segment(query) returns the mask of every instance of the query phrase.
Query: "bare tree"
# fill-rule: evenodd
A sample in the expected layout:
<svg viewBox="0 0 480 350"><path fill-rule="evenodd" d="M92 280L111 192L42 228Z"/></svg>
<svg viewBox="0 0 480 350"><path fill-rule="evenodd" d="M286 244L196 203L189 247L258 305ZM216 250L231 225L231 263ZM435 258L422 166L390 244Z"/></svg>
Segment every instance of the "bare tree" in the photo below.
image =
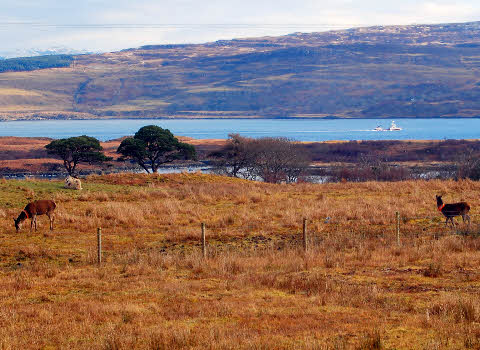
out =
<svg viewBox="0 0 480 350"><path fill-rule="evenodd" d="M266 182L277 183L285 182L288 183L295 182L303 171L307 168L310 162L311 158L306 150L301 144L293 142L285 138L265 138L255 139L243 137L237 134L231 134L229 139L225 147L214 155L217 159L217 164L222 171L230 176L252 179L261 179Z"/></svg>
<svg viewBox="0 0 480 350"><path fill-rule="evenodd" d="M463 179L468 178L474 180L480 180L480 158L476 152L470 148L458 158L459 160L456 165L456 179Z"/></svg>
<svg viewBox="0 0 480 350"><path fill-rule="evenodd" d="M229 134L229 138L226 145L219 151L211 154L216 160L217 167L220 172L232 177L245 177L244 171L247 169L252 157L250 153L253 149L249 147L251 139L243 137L238 134Z"/></svg>

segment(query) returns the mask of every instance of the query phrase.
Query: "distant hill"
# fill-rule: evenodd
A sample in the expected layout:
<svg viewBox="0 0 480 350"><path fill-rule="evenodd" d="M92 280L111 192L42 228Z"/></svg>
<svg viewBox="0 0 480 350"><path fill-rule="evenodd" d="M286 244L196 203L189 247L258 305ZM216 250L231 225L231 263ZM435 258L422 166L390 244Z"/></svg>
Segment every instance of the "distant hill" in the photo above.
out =
<svg viewBox="0 0 480 350"><path fill-rule="evenodd" d="M112 53L74 56L68 67L43 69L27 72L5 72L0 74L0 118L98 118L113 117L295 117L299 116L316 117L471 117L480 116L480 22L453 24L373 27L318 33L295 33L287 36L240 39L193 45L152 45Z"/></svg>

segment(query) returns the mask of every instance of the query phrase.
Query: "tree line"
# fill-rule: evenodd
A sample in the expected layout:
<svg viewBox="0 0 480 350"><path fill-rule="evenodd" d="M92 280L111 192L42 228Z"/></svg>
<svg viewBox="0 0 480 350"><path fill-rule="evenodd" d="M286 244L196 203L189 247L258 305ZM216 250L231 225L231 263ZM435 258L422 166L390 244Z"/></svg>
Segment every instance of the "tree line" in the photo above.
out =
<svg viewBox="0 0 480 350"><path fill-rule="evenodd" d="M0 60L0 73L10 71L30 71L39 69L54 68L69 67L75 58L71 55L46 55L42 56L28 57L15 58Z"/></svg>
<svg viewBox="0 0 480 350"><path fill-rule="evenodd" d="M308 166L311 158L300 145L285 138L268 138L254 139L232 134L222 149L210 155L217 171L229 176L275 183L288 183L295 182ZM161 165L179 160L194 160L197 156L195 148L191 144L180 142L169 130L150 124L139 129L134 136L124 139L116 150L119 155L118 161L129 161L136 164L148 173L156 173ZM45 146L48 153L61 159L68 175L75 176L79 163L99 164L113 159L104 155L102 146L96 138L83 135L81 136L55 140Z"/></svg>
<svg viewBox="0 0 480 350"><path fill-rule="evenodd" d="M130 137L123 140L117 150L120 155L119 160L124 161L129 160L136 163L140 166L148 173L155 173L158 169L160 165L182 159L186 160L196 158L195 148L191 145L179 141L168 129L164 129L154 125L149 125L141 128L135 133L134 137ZM104 155L102 147L98 139L84 135L81 136L55 140L45 146L48 153L61 159L68 174L72 176L76 175L77 166L81 163L98 164L112 160L112 157L108 157Z"/></svg>
<svg viewBox="0 0 480 350"><path fill-rule="evenodd" d="M231 134L222 148L208 155L216 172L228 176L274 183L293 183L309 174L309 167L312 161L311 145L293 141L280 137L249 138L236 134ZM153 125L141 127L134 135L123 140L116 151L119 155L118 161L128 161L137 165L148 173L156 173L161 165L179 160L195 160L197 156L195 148L191 144L180 142L169 130ZM55 140L45 146L48 153L61 159L68 174L75 177L79 163L99 164L113 159L104 155L99 140L83 135L77 137ZM343 167L333 173L325 174L334 181L397 181L409 179L413 177L409 170L400 166L395 166L372 154L359 154L353 167ZM475 149L461 153L454 167L453 176L458 179L480 180L480 159ZM344 149L353 152L353 143L346 143Z"/></svg>

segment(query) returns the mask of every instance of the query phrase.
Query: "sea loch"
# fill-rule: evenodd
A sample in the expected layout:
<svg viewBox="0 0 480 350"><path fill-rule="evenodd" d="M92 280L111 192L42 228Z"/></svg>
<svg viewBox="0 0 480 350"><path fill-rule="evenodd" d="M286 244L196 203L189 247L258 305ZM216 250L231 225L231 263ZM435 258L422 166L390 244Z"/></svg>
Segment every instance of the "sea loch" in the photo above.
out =
<svg viewBox="0 0 480 350"><path fill-rule="evenodd" d="M388 127L392 119L319 119L297 118L295 119L125 119L91 120L17 121L0 123L0 136L38 137L61 138L82 135L93 136L103 141L134 134L141 126L153 124L168 129L178 136L185 136L200 139L226 139L230 133L238 133L244 136L255 137L284 137L299 141L358 140L410 140L473 139L480 139L480 119L451 118L447 119L416 119L412 118L396 119L396 124L403 130L383 132L373 130L378 126Z"/></svg>

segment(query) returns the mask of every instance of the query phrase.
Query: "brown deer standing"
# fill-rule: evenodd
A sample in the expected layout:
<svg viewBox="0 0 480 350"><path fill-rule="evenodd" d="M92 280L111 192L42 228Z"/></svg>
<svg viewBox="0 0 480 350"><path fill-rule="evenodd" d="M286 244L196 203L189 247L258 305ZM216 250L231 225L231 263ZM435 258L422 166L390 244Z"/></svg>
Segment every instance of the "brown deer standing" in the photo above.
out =
<svg viewBox="0 0 480 350"><path fill-rule="evenodd" d="M449 204L444 204L442 200L442 196L436 196L438 210L447 218L445 224L447 225L450 219L452 226L456 226L453 220L453 217L458 216L462 216L463 222L468 221L468 225L470 225L470 218L468 214L470 209L470 205L466 202L461 202Z"/></svg>
<svg viewBox="0 0 480 350"><path fill-rule="evenodd" d="M16 219L14 217L16 231L19 232L20 229L19 224L27 219L31 219L31 225L30 230L31 232L34 225L35 227L35 232L37 229L37 220L36 222L37 215L41 215L46 214L50 221L50 230L54 231L53 230L53 224L54 218L53 213L56 207L55 201L49 200L38 200L30 203L29 202Z"/></svg>

